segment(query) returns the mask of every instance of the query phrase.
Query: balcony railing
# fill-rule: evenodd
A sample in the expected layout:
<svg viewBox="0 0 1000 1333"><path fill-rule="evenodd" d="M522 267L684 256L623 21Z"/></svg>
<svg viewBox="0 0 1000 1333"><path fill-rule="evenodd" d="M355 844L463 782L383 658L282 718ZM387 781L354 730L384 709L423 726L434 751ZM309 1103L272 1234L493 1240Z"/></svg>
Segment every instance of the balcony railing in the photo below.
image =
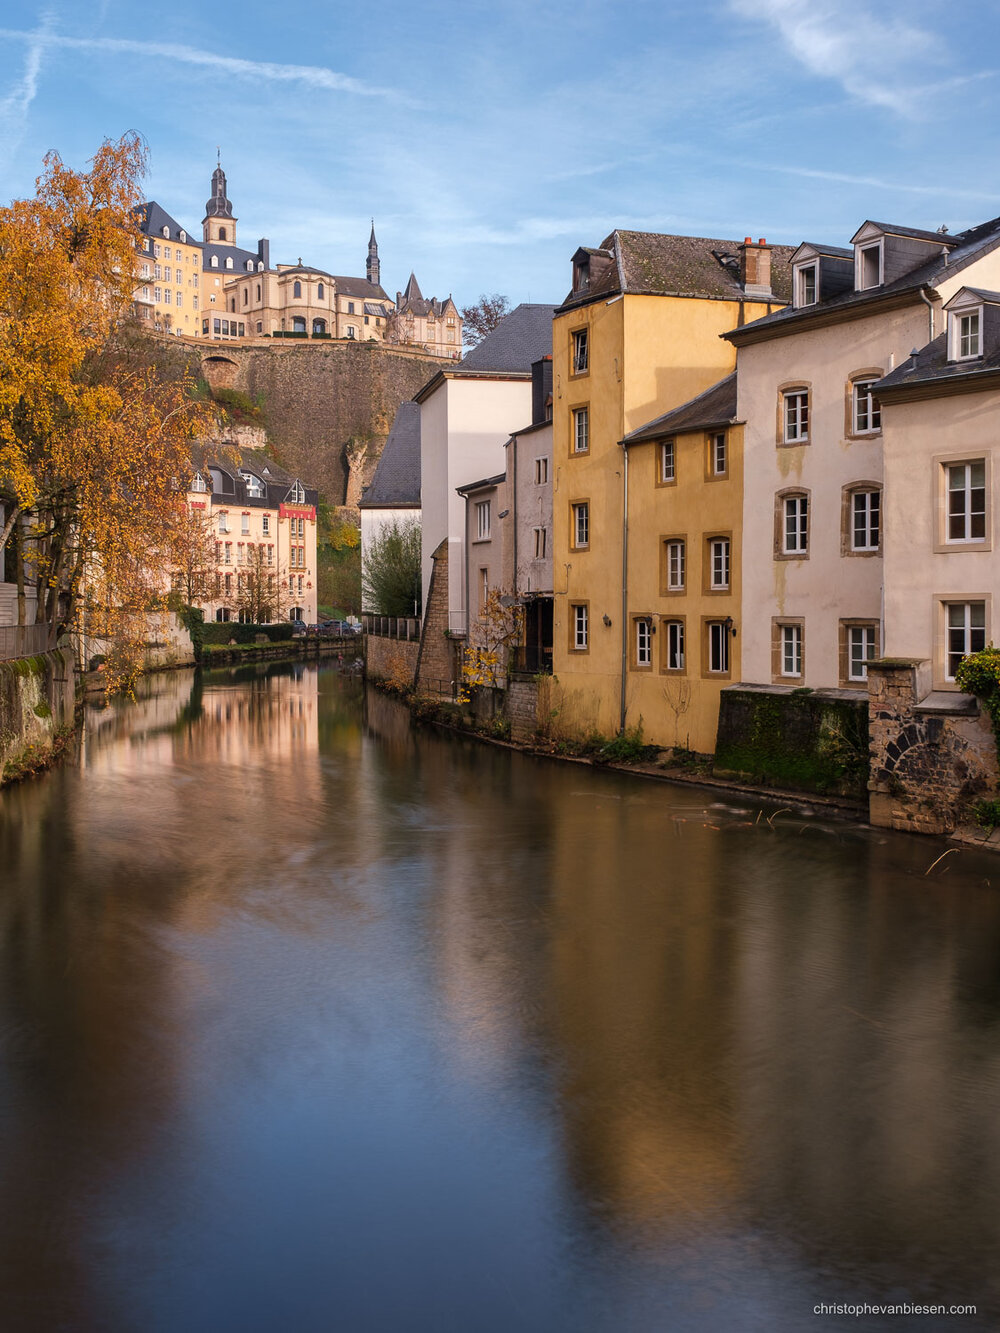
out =
<svg viewBox="0 0 1000 1333"><path fill-rule="evenodd" d="M0 661L7 661L44 653L55 645L55 627L44 623L23 626L0 626Z"/></svg>

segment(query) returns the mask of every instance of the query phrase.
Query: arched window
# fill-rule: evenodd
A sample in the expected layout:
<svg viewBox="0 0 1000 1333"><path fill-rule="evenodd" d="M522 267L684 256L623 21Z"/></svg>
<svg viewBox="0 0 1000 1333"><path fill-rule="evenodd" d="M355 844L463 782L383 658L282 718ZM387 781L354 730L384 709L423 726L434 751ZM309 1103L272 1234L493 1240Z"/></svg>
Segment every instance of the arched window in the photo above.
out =
<svg viewBox="0 0 1000 1333"><path fill-rule="evenodd" d="M301 282L296 280L293 285L293 299L300 299L302 295L302 286Z"/></svg>
<svg viewBox="0 0 1000 1333"><path fill-rule="evenodd" d="M169 238L169 227L165 225L162 228L162 236Z"/></svg>
<svg viewBox="0 0 1000 1333"><path fill-rule="evenodd" d="M233 260L231 256L228 256L225 261L225 266L228 270L233 268Z"/></svg>
<svg viewBox="0 0 1000 1333"><path fill-rule="evenodd" d="M324 299L324 285L321 281L317 285L317 299L321 300Z"/></svg>
<svg viewBox="0 0 1000 1333"><path fill-rule="evenodd" d="M292 331L298 333L306 333L306 322L305 317L299 316L292 317Z"/></svg>
<svg viewBox="0 0 1000 1333"><path fill-rule="evenodd" d="M259 301L261 300L261 285L259 282L256 286L256 300Z"/></svg>
<svg viewBox="0 0 1000 1333"><path fill-rule="evenodd" d="M212 254L210 262L212 268L219 268L219 261L218 256Z"/></svg>
<svg viewBox="0 0 1000 1333"><path fill-rule="evenodd" d="M314 335L324 335L327 331L326 321L320 317L313 320L312 331Z"/></svg>
<svg viewBox="0 0 1000 1333"><path fill-rule="evenodd" d="M265 265L264 265L263 261L258 261L257 268L259 272L265 271L264 270Z"/></svg>
<svg viewBox="0 0 1000 1333"><path fill-rule="evenodd" d="M226 227L219 227L219 241L227 241Z"/></svg>
<svg viewBox="0 0 1000 1333"><path fill-rule="evenodd" d="M182 243L186 243L187 241L186 231L182 229L179 234L179 238Z"/></svg>

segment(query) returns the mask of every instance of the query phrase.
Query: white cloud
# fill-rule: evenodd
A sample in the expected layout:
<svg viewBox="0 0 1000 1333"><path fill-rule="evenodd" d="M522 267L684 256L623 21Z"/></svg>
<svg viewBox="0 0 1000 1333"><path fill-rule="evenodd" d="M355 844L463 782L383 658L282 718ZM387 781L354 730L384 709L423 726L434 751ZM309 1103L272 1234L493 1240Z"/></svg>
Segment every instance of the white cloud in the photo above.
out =
<svg viewBox="0 0 1000 1333"><path fill-rule="evenodd" d="M814 75L838 81L851 96L871 105L882 107L908 119L917 116L926 87L921 71L942 59L940 39L930 33L899 20L874 16L868 5L857 0L730 0L731 11L750 21L764 21L776 30L789 52Z"/></svg>
<svg viewBox="0 0 1000 1333"><path fill-rule="evenodd" d="M28 42L22 78L0 102L0 134L2 138L0 149L0 162L7 166L23 138L30 107L37 94L44 46L50 35L51 17L46 14L39 29L35 33L23 34Z"/></svg>
<svg viewBox="0 0 1000 1333"><path fill-rule="evenodd" d="M114 38L82 38L59 35L44 30L34 33L0 28L0 37L29 42L29 52L49 47L83 51L100 51L116 54L134 54L187 64L237 76L282 83L298 83L329 92L343 92L365 97L377 97L400 101L406 101L396 90L376 86L321 66L309 66L247 60L205 51L185 45Z"/></svg>

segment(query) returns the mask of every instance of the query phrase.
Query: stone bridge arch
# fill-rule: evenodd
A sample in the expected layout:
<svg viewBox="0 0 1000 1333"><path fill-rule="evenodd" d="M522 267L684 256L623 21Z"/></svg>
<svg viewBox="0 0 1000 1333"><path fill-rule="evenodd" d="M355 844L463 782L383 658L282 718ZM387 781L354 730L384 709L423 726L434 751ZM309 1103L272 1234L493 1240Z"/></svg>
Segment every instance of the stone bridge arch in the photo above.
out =
<svg viewBox="0 0 1000 1333"><path fill-rule="evenodd" d="M213 390L225 388L235 388L242 369L240 361L234 357L218 353L203 356L201 363L201 370L204 378Z"/></svg>

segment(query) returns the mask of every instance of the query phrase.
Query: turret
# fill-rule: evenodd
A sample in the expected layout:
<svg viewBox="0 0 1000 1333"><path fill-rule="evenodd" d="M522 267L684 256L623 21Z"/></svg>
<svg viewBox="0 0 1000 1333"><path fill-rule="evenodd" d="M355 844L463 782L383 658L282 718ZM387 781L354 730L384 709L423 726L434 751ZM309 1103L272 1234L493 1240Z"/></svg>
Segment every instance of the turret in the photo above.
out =
<svg viewBox="0 0 1000 1333"><path fill-rule="evenodd" d="M236 218L233 213L232 205L227 195L227 182L220 161L212 175L212 197L207 201L205 216L203 220L203 241L208 242L235 245L236 237Z"/></svg>

